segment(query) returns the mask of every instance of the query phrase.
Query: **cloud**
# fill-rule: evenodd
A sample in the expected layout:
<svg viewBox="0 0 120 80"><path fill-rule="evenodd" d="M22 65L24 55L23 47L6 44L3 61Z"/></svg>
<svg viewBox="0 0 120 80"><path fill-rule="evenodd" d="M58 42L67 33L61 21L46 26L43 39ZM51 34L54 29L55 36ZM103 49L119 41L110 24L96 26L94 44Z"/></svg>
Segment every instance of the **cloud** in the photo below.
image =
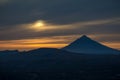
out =
<svg viewBox="0 0 120 80"><path fill-rule="evenodd" d="M47 47L60 48L65 46L69 44L81 36L83 35L68 35L70 36L66 35L68 36L56 36L43 38L31 39L14 40L8 40L0 41L0 50L12 49L12 50L16 49L23 50L27 50L43 47ZM118 37L117 35L115 38L115 35L110 35L112 36L106 35L100 35L96 36L94 35L88 35L91 37L95 40L100 42L104 44L105 45L118 49L119 49L119 42L116 42L116 37ZM115 43L113 40L112 42L108 40L112 40L115 39Z"/></svg>
<svg viewBox="0 0 120 80"><path fill-rule="evenodd" d="M20 40L30 39L45 38L52 38L54 37L65 38L64 36L77 36L73 39L69 40L69 37L67 37L65 41L71 42L71 40L73 40L84 34L91 36L97 40L101 42L109 41L114 42L119 42L120 40L120 35L119 37L120 31L120 5L119 6L120 1L118 0L8 0L0 0L0 41ZM36 21L39 21L37 20L41 20L45 21L48 26L45 28L47 29L39 30L30 29L31 25ZM62 43L65 43L61 41L59 41ZM50 43L52 42L48 42L46 43ZM51 43L55 43L57 42L53 42Z"/></svg>
<svg viewBox="0 0 120 80"><path fill-rule="evenodd" d="M111 19L94 21L90 21L75 23L74 24L62 25L47 24L48 25L43 27L47 27L45 29L38 31L35 30L30 28L28 28L32 26L29 24L17 25L9 29L8 28L4 29L0 32L0 40L13 40L26 39L41 38L49 37L58 36L65 36L76 35L80 35L84 34L89 35L116 35L120 34L119 29L120 31L120 25L118 17L117 19ZM118 38L120 37L120 36L119 36L114 39L119 40ZM100 36L99 36L100 38L102 37Z"/></svg>
<svg viewBox="0 0 120 80"><path fill-rule="evenodd" d="M33 22L33 21L41 19L49 22L50 23L62 25L60 24L68 24L83 21L97 20L102 19L107 19L116 17L120 17L120 12L119 7L120 7L119 3L120 1L116 0L98 0L100 1L92 0L13 0L11 3L0 7L0 12L3 12L1 13L0 14L0 25L4 26L8 25L25 24Z"/></svg>
<svg viewBox="0 0 120 80"><path fill-rule="evenodd" d="M0 0L0 5L4 5L10 1L8 0Z"/></svg>

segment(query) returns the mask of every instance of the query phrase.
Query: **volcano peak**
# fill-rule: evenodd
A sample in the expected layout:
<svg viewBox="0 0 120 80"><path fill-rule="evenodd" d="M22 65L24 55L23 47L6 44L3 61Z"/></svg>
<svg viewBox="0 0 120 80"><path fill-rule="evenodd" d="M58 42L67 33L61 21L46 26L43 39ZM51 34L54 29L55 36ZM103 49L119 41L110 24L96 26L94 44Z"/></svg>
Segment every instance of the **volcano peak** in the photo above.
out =
<svg viewBox="0 0 120 80"><path fill-rule="evenodd" d="M103 45L100 43L92 39L85 35L83 35L83 36L74 41L70 44L67 46L61 49L63 49L67 51L78 53L94 53L98 54L99 52L99 54L108 53L116 53L117 52L118 54L119 51L108 47L104 45Z"/></svg>

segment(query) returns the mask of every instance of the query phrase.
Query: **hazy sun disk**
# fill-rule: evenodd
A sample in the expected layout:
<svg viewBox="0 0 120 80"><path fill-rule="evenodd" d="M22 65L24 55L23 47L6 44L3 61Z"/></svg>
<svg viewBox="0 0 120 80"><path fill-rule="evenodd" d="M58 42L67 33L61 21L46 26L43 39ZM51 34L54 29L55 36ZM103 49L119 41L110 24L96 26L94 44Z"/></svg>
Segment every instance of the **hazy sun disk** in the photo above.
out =
<svg viewBox="0 0 120 80"><path fill-rule="evenodd" d="M45 27L46 23L44 21L40 20L37 21L32 24L32 29L38 30L42 30L46 28Z"/></svg>
<svg viewBox="0 0 120 80"><path fill-rule="evenodd" d="M38 27L42 27L46 24L41 20L38 20L40 21L35 22L34 26Z"/></svg>

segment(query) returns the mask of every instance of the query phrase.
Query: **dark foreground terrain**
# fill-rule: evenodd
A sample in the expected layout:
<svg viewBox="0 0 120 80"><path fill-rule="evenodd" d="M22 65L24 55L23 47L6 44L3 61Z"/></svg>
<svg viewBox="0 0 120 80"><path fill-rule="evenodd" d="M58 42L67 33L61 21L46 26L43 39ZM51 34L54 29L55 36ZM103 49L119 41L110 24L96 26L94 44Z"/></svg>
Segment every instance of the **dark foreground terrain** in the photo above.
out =
<svg viewBox="0 0 120 80"><path fill-rule="evenodd" d="M106 53L101 55L89 54L72 53L65 51L57 49L45 48L43 49L38 49L26 52L8 51L1 51L0 54L0 80L120 80L120 55L112 55L106 54Z"/></svg>

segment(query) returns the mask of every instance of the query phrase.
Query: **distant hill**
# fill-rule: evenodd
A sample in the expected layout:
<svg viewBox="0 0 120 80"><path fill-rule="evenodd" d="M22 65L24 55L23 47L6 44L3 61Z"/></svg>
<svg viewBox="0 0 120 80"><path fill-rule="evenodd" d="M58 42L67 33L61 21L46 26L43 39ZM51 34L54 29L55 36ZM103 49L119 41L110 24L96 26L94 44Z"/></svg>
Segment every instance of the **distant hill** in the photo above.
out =
<svg viewBox="0 0 120 80"><path fill-rule="evenodd" d="M66 51L60 49L50 48L39 48L41 49L32 50L27 52L11 53L4 53L0 54L0 80L90 80L88 79L95 80L118 80L120 79L119 75L120 69L119 70L120 64L120 55L103 54L103 55L86 54L74 53Z"/></svg>

